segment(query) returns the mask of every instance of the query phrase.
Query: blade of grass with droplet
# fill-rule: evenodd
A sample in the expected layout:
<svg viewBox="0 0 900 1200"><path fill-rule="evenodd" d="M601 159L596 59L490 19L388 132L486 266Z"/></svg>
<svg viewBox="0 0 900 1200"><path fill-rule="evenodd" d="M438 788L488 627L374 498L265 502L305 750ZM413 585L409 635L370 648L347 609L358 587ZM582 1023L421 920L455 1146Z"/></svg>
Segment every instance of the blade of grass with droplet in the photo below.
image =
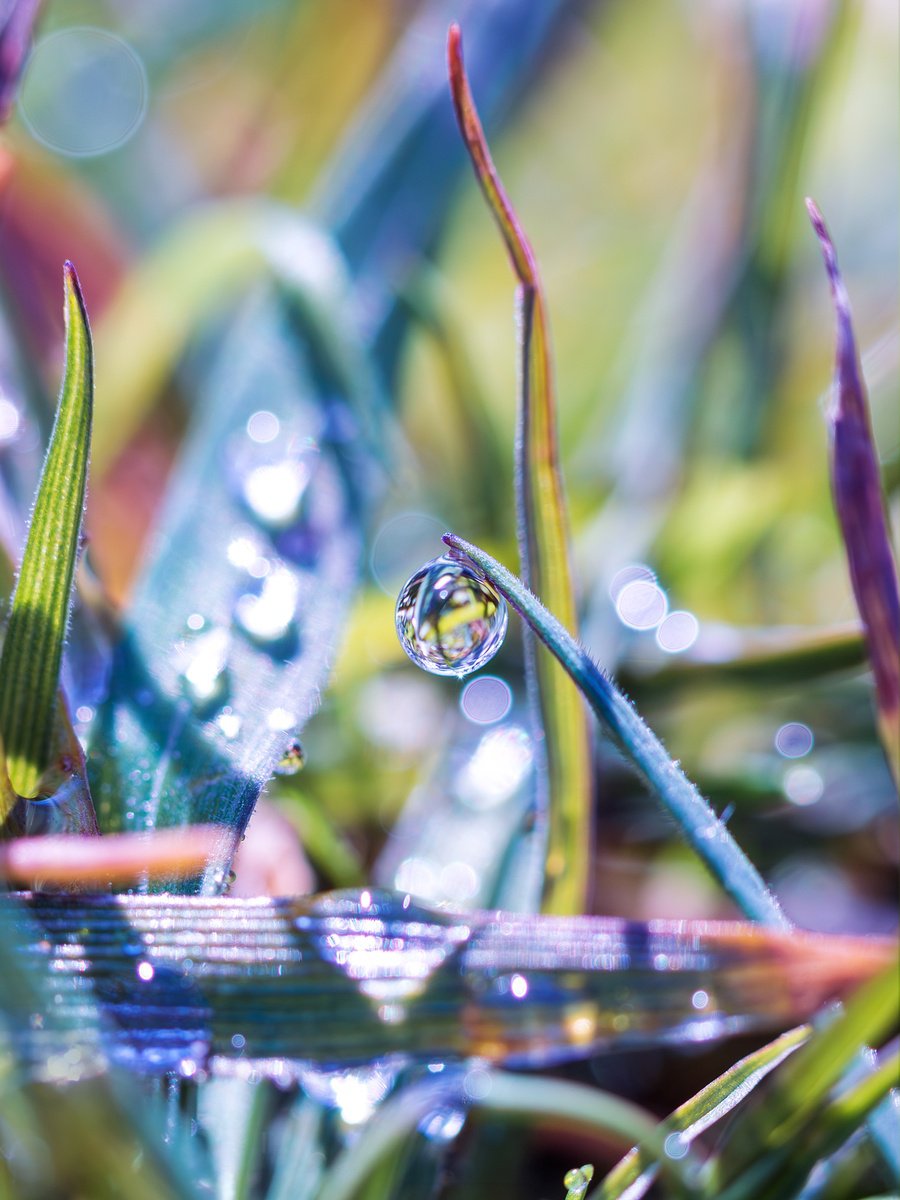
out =
<svg viewBox="0 0 900 1200"><path fill-rule="evenodd" d="M760 1103L741 1120L723 1146L715 1169L715 1184L723 1191L747 1171L764 1173L766 1178L775 1178L801 1138L809 1135L826 1114L830 1093L865 1045L876 1044L895 1026L900 1005L900 974L895 961L855 992L832 1022L817 1030L778 1075ZM876 1095L880 1084L870 1082L880 1077L880 1069L867 1075L860 1087L874 1087ZM882 1097L877 1095L871 1107ZM869 1114L868 1108L859 1121Z"/></svg>
<svg viewBox="0 0 900 1200"><path fill-rule="evenodd" d="M828 413L832 489L857 605L863 622L875 683L878 728L895 781L900 783L900 593L868 404L853 328L848 295L837 262L834 246L816 204L807 200L809 214L821 246L835 310L837 334L833 397Z"/></svg>
<svg viewBox="0 0 900 1200"><path fill-rule="evenodd" d="M688 1143L733 1110L761 1081L810 1036L809 1026L802 1026L790 1031L742 1059L674 1111L660 1126L663 1137L678 1133ZM591 1195L590 1200L617 1200L627 1193L629 1200L636 1200L648 1190L657 1175L656 1162L634 1148L609 1173Z"/></svg>
<svg viewBox="0 0 900 1200"><path fill-rule="evenodd" d="M784 929L789 925L777 901L719 817L667 753L663 745L612 681L600 670L587 653L521 581L484 551L453 534L445 534L443 539L448 546L468 556L521 615L568 672L604 725L615 735L687 839L721 885L749 918Z"/></svg>
<svg viewBox="0 0 900 1200"><path fill-rule="evenodd" d="M505 243L518 282L517 317L519 344L519 397L516 445L516 502L523 577L541 594L568 630L577 631L577 615L570 563L568 521L558 457L553 371L546 304L533 251L508 198L491 159L465 73L459 27L452 26L448 42L450 86L459 125L479 183ZM550 913L582 912L587 907L592 796L590 734L579 692L550 654L537 646L535 672L548 775L548 839L542 909Z"/></svg>
<svg viewBox="0 0 900 1200"><path fill-rule="evenodd" d="M64 267L66 344L64 372L55 423L41 476L0 659L0 735L5 756L5 770L14 791L27 799L33 797L51 761L56 736L60 728L58 697L59 677L72 597L72 587L83 516L90 450L93 395L91 334L75 269L69 262ZM78 820L86 833L95 827L89 796L85 789L77 802Z"/></svg>
<svg viewBox="0 0 900 1200"><path fill-rule="evenodd" d="M303 225L304 264L323 275L320 297L299 309L286 295L259 294L227 328L216 366L204 388L194 427L169 491L156 542L129 609L114 664L110 698L101 708L91 736L89 762L101 826L112 831L209 822L219 826L220 842L199 887L207 891L221 887L235 847L261 790L292 738L315 710L355 583L362 546L363 498L372 461L368 443L353 415L370 397L350 390L345 363L361 358L343 312L328 311L337 332L327 345L305 313L316 303L327 308L333 262L328 242ZM275 416L280 430L272 462L309 451L311 464L300 511L281 529L268 528L255 512L245 489L256 446L246 431L247 420L260 409ZM254 591L274 574L290 586L292 608L284 638L266 639L240 623L237 606L242 594L252 607ZM218 694L206 701L195 693L189 679L197 638L212 634L217 658L210 668ZM334 361L340 345L347 345L346 360Z"/></svg>

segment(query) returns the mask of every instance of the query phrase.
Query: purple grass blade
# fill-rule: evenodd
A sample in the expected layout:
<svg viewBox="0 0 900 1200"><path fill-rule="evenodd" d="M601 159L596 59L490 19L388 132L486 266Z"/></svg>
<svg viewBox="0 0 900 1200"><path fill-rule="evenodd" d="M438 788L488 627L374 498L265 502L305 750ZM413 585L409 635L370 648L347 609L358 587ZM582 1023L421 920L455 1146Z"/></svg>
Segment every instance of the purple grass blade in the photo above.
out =
<svg viewBox="0 0 900 1200"><path fill-rule="evenodd" d="M821 245L834 303L837 325L835 378L828 417L833 495L847 555L852 585L864 627L875 683L878 727L895 781L900 779L900 606L897 575L866 394L853 329L848 295L837 264L835 249L818 208L809 198L806 205Z"/></svg>
<svg viewBox="0 0 900 1200"><path fill-rule="evenodd" d="M31 35L41 0L12 0L11 6L3 6L7 12L0 14L0 124L8 119L14 102L20 75L30 46Z"/></svg>

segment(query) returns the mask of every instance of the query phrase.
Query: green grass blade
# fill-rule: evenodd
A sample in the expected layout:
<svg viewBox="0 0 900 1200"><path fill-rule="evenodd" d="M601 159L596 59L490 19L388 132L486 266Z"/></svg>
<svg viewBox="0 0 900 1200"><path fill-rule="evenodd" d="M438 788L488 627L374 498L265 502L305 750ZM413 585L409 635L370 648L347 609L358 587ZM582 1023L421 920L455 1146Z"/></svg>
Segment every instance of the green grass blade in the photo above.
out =
<svg viewBox="0 0 900 1200"><path fill-rule="evenodd" d="M70 262L64 267L66 340L65 366L56 419L36 498L0 662L0 732L6 756L6 767L13 787L22 796L33 797L50 756L63 647L66 636L84 506L90 447L93 393L91 332L76 272Z"/></svg>
<svg viewBox="0 0 900 1200"><path fill-rule="evenodd" d="M587 653L518 578L481 549L452 534L444 534L444 543L468 556L479 567L564 666L602 722L610 729L675 821L686 838L728 894L748 917L779 928L790 927L779 905L757 871L696 787L690 782L628 700L602 672Z"/></svg>
<svg viewBox="0 0 900 1200"><path fill-rule="evenodd" d="M861 987L845 1004L843 1012L827 1026L817 1030L780 1074L764 1102L742 1121L724 1147L719 1161L716 1181L723 1189L752 1167L760 1171L767 1155L773 1174L780 1156L790 1156L799 1137L807 1134L822 1121L831 1091L858 1056L861 1046L878 1043L895 1024L900 1003L900 976L894 961L876 977ZM862 1081L861 1087L874 1086L871 1081L882 1076L879 1068ZM860 1118L860 1122L883 1096L879 1093Z"/></svg>
<svg viewBox="0 0 900 1200"><path fill-rule="evenodd" d="M517 280L517 324L519 340L519 396L516 447L516 503L523 577L540 594L569 630L577 633L577 615L570 562L568 520L558 455L553 371L546 305L534 254L494 167L465 73L459 27L450 29L448 48L451 89L460 129L479 183L505 243ZM551 654L537 646L535 665L549 787L548 836L542 909L550 913L576 913L586 910L589 878L592 786L590 731L578 692Z"/></svg>
<svg viewBox="0 0 900 1200"><path fill-rule="evenodd" d="M673 1112L659 1127L665 1136L679 1134L685 1145L734 1109L767 1075L809 1037L809 1026L802 1026L790 1031L742 1059ZM626 1193L635 1199L638 1194L635 1186L640 1178L645 1191L652 1183L657 1171L656 1162L635 1147L613 1169L591 1195L591 1200L617 1200Z"/></svg>

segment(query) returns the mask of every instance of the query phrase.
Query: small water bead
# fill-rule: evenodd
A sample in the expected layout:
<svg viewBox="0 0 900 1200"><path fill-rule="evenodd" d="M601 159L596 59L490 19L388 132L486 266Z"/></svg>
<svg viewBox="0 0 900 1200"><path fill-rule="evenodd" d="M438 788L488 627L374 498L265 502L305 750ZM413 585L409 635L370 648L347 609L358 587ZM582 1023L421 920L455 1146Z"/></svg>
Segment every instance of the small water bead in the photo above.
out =
<svg viewBox="0 0 900 1200"><path fill-rule="evenodd" d="M240 595L235 605L234 614L235 623L247 637L263 647L274 647L296 637L295 619L299 594L299 582L294 572L283 566L276 566L263 580L258 592L248 592Z"/></svg>
<svg viewBox="0 0 900 1200"><path fill-rule="evenodd" d="M594 1174L593 1164L586 1164L579 1168L574 1168L566 1173L563 1180L563 1184L568 1190L567 1200L580 1200L585 1194Z"/></svg>
<svg viewBox="0 0 900 1200"><path fill-rule="evenodd" d="M400 592L395 611L396 627L401 644L411 660L424 670L434 674L463 676L476 670L492 659L503 643L508 621L506 603L489 581L472 565L448 556L443 556L425 565L410 578Z"/></svg>
<svg viewBox="0 0 900 1200"><path fill-rule="evenodd" d="M228 693L228 677L227 664L231 641L226 629L213 627L188 640L181 653L181 682L183 691L197 710L215 708Z"/></svg>
<svg viewBox="0 0 900 1200"><path fill-rule="evenodd" d="M306 762L306 757L304 749L300 741L295 738L289 745L284 754L275 766L275 773L281 775L293 775L302 770Z"/></svg>

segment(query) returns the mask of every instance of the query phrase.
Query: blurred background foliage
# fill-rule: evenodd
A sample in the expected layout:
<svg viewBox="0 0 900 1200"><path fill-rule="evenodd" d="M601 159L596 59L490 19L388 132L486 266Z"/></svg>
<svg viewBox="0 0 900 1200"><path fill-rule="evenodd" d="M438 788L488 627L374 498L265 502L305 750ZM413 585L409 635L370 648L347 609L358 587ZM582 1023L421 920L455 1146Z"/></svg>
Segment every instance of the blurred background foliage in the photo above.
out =
<svg viewBox="0 0 900 1200"><path fill-rule="evenodd" d="M538 255L554 331L561 449L572 519L584 641L639 701L646 718L717 806L800 925L825 930L886 931L896 926L898 835L893 789L875 736L868 674L816 651L799 668L776 658L731 670L773 627L789 649L802 643L800 630L853 625L856 614L829 492L822 407L832 371L833 328L827 288L802 201L814 195L833 231L851 297L895 526L900 474L898 288L898 10L893 0L841 4L827 0L587 0L551 6L536 61L487 124L497 164ZM405 244L390 223L415 210L414 198L386 182L361 236L352 203L404 113L381 120L393 97L383 69L395 55L446 104L443 139L419 151L426 169L461 155L445 98L444 40L450 19L466 20L466 5L399 0L54 0L44 5L16 110L0 144L0 281L6 325L0 387L27 390L32 416L0 424L4 535L18 542L51 411L60 358L59 263L76 259L97 335L97 459L87 515L91 562L114 601L125 600L192 406L191 373L171 361L148 410L129 414L104 380L105 324L133 271L206 200L264 195L300 208L335 233L358 283L356 318L376 343L382 385L394 412L382 499L367 528L367 559L332 682L303 738L307 767L268 789L286 822L267 825L269 854L298 829L321 887L378 879L463 905L504 897L498 858L522 812L500 819L483 862L471 850L473 809L459 800L462 779L490 734L527 726L519 640L514 629L492 671L512 690L512 714L486 726L467 718L456 682L426 678L405 660L393 632L393 605L404 578L440 550L439 533L449 527L515 565L512 453L516 371L510 267L472 179L461 171L421 204L448 213L443 229ZM729 915L731 910L603 739L598 742L594 910L633 917ZM646 563L673 609L695 615L698 639L674 654L622 619L614 601L624 567ZM593 1076L663 1111L694 1089L666 1083L664 1059L595 1062ZM498 785L495 815L519 795L531 761L519 748ZM120 362L155 338L153 327L116 325ZM379 316L386 294L407 323L393 345ZM190 352L200 361L218 313L211 306ZM314 883L299 867L282 887ZM182 282L202 267L185 252Z"/></svg>

